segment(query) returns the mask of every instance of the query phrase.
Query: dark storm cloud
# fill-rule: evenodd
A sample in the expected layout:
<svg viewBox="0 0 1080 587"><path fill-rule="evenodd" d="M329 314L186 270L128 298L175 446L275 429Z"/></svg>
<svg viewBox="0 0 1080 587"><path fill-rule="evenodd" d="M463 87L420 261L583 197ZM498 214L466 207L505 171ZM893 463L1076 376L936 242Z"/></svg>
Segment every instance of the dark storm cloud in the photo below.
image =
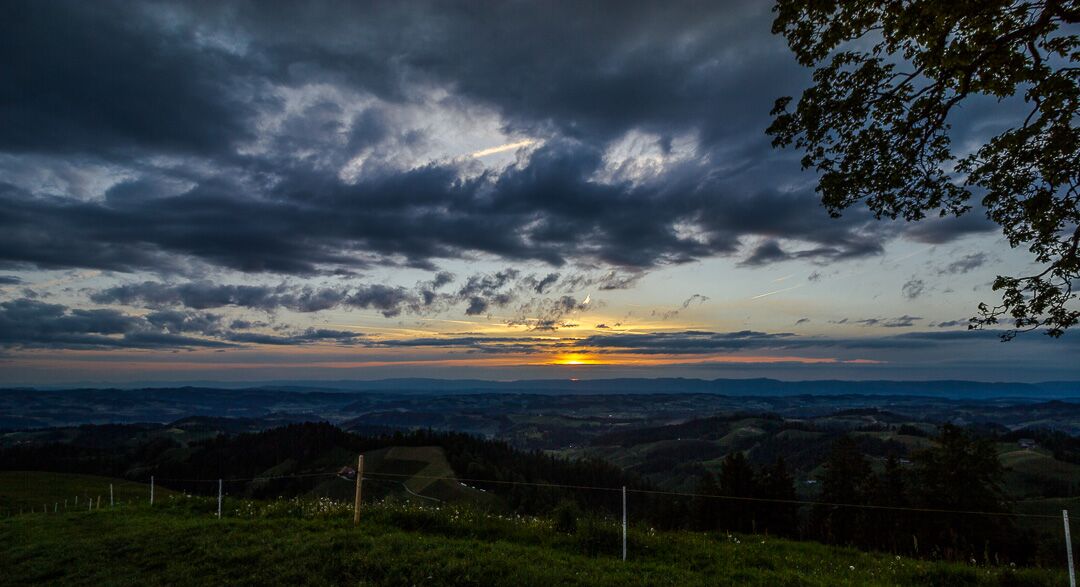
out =
<svg viewBox="0 0 1080 587"><path fill-rule="evenodd" d="M375 341L369 341L366 345L370 347L393 348L420 348L454 350L459 349L471 352L490 354L525 353L529 354L547 352L562 345L558 343L554 343L549 339L529 337L497 337L475 336L451 336Z"/></svg>
<svg viewBox="0 0 1080 587"><path fill-rule="evenodd" d="M432 280L418 282L413 288L380 284L351 284L317 287L284 283L276 285L244 285L224 284L203 280L176 284L150 281L115 286L91 293L90 300L99 304L137 305L152 308L181 307L198 310L233 306L273 313L281 309L304 313L340 308L347 309L375 309L387 317L409 314L425 314L445 310L451 306L464 305L467 315L481 315L492 309L514 305L522 323L532 320L536 314L544 319L556 321L569 312L584 308L571 296L561 296L551 299L533 296L537 291L550 289L557 279L557 273L541 277L509 268L493 273L479 273L469 276L459 288L452 290L445 288L456 279L448 272L439 272Z"/></svg>
<svg viewBox="0 0 1080 587"><path fill-rule="evenodd" d="M439 260L488 255L504 260L614 267L629 280L599 286L624 287L650 268L716 256L746 256L745 265L757 265L797 258L821 263L881 253L883 242L905 231L929 243L987 229L968 219L909 227L877 224L860 210L830 221L813 193L782 191L779 186L797 177L794 164L771 150L763 131L773 97L796 91L806 74L796 67L782 40L770 36L768 4L745 2L561 4L507 2L480 6L470 3L180 3L171 5L37 2L6 3L0 21L0 68L8 81L0 91L0 152L108 161L140 177L113 187L101 201L28 192L28 186L0 185L0 267L75 267L199 275L199 264L245 271L299 275L353 271L375 265L437 268ZM450 92L449 102L496 111L505 130L546 139L527 160L502 172L463 176L461 162L434 162L410 170L378 165L351 183L340 180L337 170L361 148L390 151L424 143L423 131L397 129L380 106L369 107L345 123L343 105L329 98L288 113L273 88L304 88L316 84L376 97L388 104L423 104L434 88ZM657 178L600 180L611 143L633 130L652 133L661 152L671 154L677 136L693 136L697 144L689 160L667 166ZM336 301L332 293L282 304L306 311L339 303L376 309L391 317L416 304L412 292L382 286ZM469 297L469 314L482 314L504 304L499 294ZM265 149L239 147L266 138ZM554 283L536 282L538 295ZM162 189L169 180L183 189Z"/></svg>
<svg viewBox="0 0 1080 587"><path fill-rule="evenodd" d="M567 295L556 298L539 298L533 299L518 308L516 316L505 323L510 326L525 326L534 331L553 331L572 325L564 319L576 312L584 311L588 306L588 300L579 300L572 296Z"/></svg>
<svg viewBox="0 0 1080 587"><path fill-rule="evenodd" d="M788 352L823 351L831 354L837 352L867 352L904 350L913 351L930 349L956 343L967 345L974 343L998 344L998 333L990 331L914 332L891 336L849 338L816 336L802 336L790 333L770 333L757 331L714 332L692 330L679 332L600 334L584 337L542 338L532 337L448 336L365 342L370 346L402 348L430 348L455 349L492 354L549 354L563 352L577 352L603 354L625 353L651 355L693 355L736 354L746 352ZM1041 338L1030 342L1034 344L1043 342Z"/></svg>
<svg viewBox="0 0 1080 587"><path fill-rule="evenodd" d="M248 332L237 332L226 335L227 340L238 343L283 346L293 346L321 342L329 342L346 345L354 344L362 339L363 335L354 332L324 329L309 328L301 332L290 335L278 335Z"/></svg>
<svg viewBox="0 0 1080 587"><path fill-rule="evenodd" d="M665 333L601 335L589 336L576 341L579 345L606 351L620 351L647 354L701 354L725 352L733 352L752 349L783 349L803 346L798 337L790 333L768 333L750 330L723 333L703 331L690 331Z"/></svg>
<svg viewBox="0 0 1080 587"><path fill-rule="evenodd" d="M197 44L190 29L156 26L147 20L152 6L106 2L5 2L0 10L0 67L5 82L0 86L0 149L7 152L92 153L98 154L147 150L209 154L224 152L229 146L250 136L251 101L244 96L248 68L244 61L219 50Z"/></svg>
<svg viewBox="0 0 1080 587"><path fill-rule="evenodd" d="M19 277L15 276L4 275L0 275L0 285L16 285L22 283L22 281Z"/></svg>
<svg viewBox="0 0 1080 587"><path fill-rule="evenodd" d="M231 305L258 309L271 310L284 305L279 298L283 293L283 287L222 285L206 281L185 283L177 285L146 281L142 283L117 286L90 295L91 300L97 303L109 303L129 305L142 304L151 307L181 305L196 309L218 308Z"/></svg>
<svg viewBox="0 0 1080 587"><path fill-rule="evenodd" d="M829 236L823 233L809 237L803 236L804 240L816 241L827 245L798 250L786 250L776 240L770 239L758 244L738 265L750 267L761 266L790 260L807 259L819 263L823 263L880 254L884 251L883 241L867 232L860 234L857 230L848 235L835 235ZM799 232L788 233L799 238Z"/></svg>
<svg viewBox="0 0 1080 587"><path fill-rule="evenodd" d="M662 355L736 354L742 352L778 352L837 349L852 351L922 350L957 343L997 343L1000 332L967 330L906 333L894 336L850 338L816 337L756 331L718 332L693 330L680 332L599 334L585 337L500 337L469 335L390 340L372 339L360 333L320 328L295 329L278 325L272 333L247 330L266 325L234 320L225 328L222 317L206 312L161 310L143 316L129 315L113 309L77 309L23 298L0 303L0 349L147 349L174 350L256 345L296 346L320 343L377 348L434 348L491 354L549 354L555 352L624 353ZM583 307L570 297L550 302L549 311L567 313ZM879 326L911 326L920 318L905 316L894 319L871 319ZM562 323L561 316L531 321L532 330L552 330ZM1025 344L1036 344L1047 337L1027 338Z"/></svg>
<svg viewBox="0 0 1080 587"><path fill-rule="evenodd" d="M261 321L255 321L240 319L234 319L229 323L229 328L233 330L245 330L253 328L261 328L270 326L269 323Z"/></svg>
<svg viewBox="0 0 1080 587"><path fill-rule="evenodd" d="M924 280L913 277L904 283L901 289L901 293L906 299L913 300L921 296L926 291L926 285Z"/></svg>
<svg viewBox="0 0 1080 587"><path fill-rule="evenodd" d="M178 305L196 309L216 308L234 306L273 312L279 309L287 309L298 312L315 312L337 307L376 309L388 317L396 316L406 310L420 312L425 303L417 292L402 287L377 284L338 288L319 288L283 285L271 286L226 285L203 281L173 285L150 281L141 283L117 286L91 294L91 300L98 303L139 304L155 307Z"/></svg>
<svg viewBox="0 0 1080 587"><path fill-rule="evenodd" d="M758 245L749 256L740 263L747 266L753 266L769 264L781 261L785 261L793 258L790 254L782 249L778 242L774 240L768 240Z"/></svg>
<svg viewBox="0 0 1080 587"><path fill-rule="evenodd" d="M650 2L553 3L509 2L478 6L470 2L432 2L398 3L204 3L191 5L189 17L244 38L268 63L275 75L293 82L312 79L363 88L387 99L399 99L410 91L405 85L416 78L450 86L470 100L497 108L513 128L548 134L554 129L565 136L606 141L635 126L667 134L684 129L701 130L710 142L752 129L760 134L759 120L766 115L771 100L750 101L744 95L771 96L776 90L776 78L796 80L802 75L780 40L769 36L770 6L751 1L717 3L698 1L659 4ZM731 114L722 120L714 116L717 108Z"/></svg>
<svg viewBox="0 0 1080 587"><path fill-rule="evenodd" d="M175 349L218 348L249 344L282 345L301 345L324 342L355 344L363 339L363 335L355 332L312 328L284 334L269 334L242 331L259 324L235 320L226 329L220 316L211 313L169 310L152 312L144 316L135 316L111 309L77 309L25 299L0 303L0 348L34 349L39 348L66 349Z"/></svg>
<svg viewBox="0 0 1080 587"><path fill-rule="evenodd" d="M561 278L560 284L565 287L566 291L576 291L592 287L596 288L601 291L612 291L632 288L645 274L641 271L626 271L610 270L599 274L591 273L575 273Z"/></svg>
<svg viewBox="0 0 1080 587"><path fill-rule="evenodd" d="M177 334L190 330L199 330L207 324L205 317L198 319L158 315L153 320L127 315L112 309L70 309L62 305L44 303L26 298L0 303L0 347L15 348L66 348L81 349L104 348L185 348L230 346L223 342Z"/></svg>
<svg viewBox="0 0 1080 587"><path fill-rule="evenodd" d="M903 316L888 318L870 318L852 321L863 326L878 326L888 328L904 328L913 326L917 322L923 319L917 316L903 315Z"/></svg>
<svg viewBox="0 0 1080 587"><path fill-rule="evenodd" d="M445 336L389 340L374 340L344 333L341 338L330 337L343 344L354 344L372 348L441 349L448 352L461 351L489 354L528 354L547 355L566 352L605 354L625 353L647 355L733 355L750 352L769 353L810 352L831 354L902 351L917 351L957 345L966 349L972 344L999 344L999 333L992 331L964 331L911 332L898 335L852 338L796 335L791 333L771 333L756 331L719 332L707 331L691 331L642 334L623 333L599 334L585 337L483 336ZM306 344L305 339L286 343L291 337L266 338L268 344ZM1045 337L1026 339L1021 345L1039 345L1047 342ZM853 355L839 358L857 358Z"/></svg>
<svg viewBox="0 0 1080 587"><path fill-rule="evenodd" d="M166 272L175 254L242 271L265 271L306 275L319 272L321 267L361 268L377 263L430 267L434 260L481 252L512 260L532 260L561 265L572 259L637 269L738 253L743 233L766 233L816 243L818 247L799 253L799 257L833 259L880 253L880 246L863 221L806 222L824 213L812 197L773 193L745 196L726 193L723 186L709 185L706 170L695 167L649 185L601 184L588 179L603 165L599 150L580 143L552 142L537 151L525 167L514 167L498 176L461 180L454 169L434 165L353 185L342 184L335 179L302 181L295 177L274 186L268 198L244 197L245 188L214 180L177 195L87 202L28 195L12 186L0 187L0 201L6 208L0 216L0 265L73 266L120 270L145 269ZM699 236L689 239L678 232L682 223L694 226Z"/></svg>
<svg viewBox="0 0 1080 587"><path fill-rule="evenodd" d="M504 307L514 299L512 293L503 289L519 276L519 271L512 269L507 269L491 275L475 275L469 278L457 294L459 298L467 301L466 315L480 315L486 313L493 306Z"/></svg>
<svg viewBox="0 0 1080 587"><path fill-rule="evenodd" d="M949 216L936 218L931 218L908 225L905 229L906 236L917 241L932 244L940 244L949 242L968 235L992 233L1000 230L999 226L987 218L980 207L976 207L975 209L958 217Z"/></svg>
<svg viewBox="0 0 1080 587"><path fill-rule="evenodd" d="M543 294L547 288L555 283L559 279L560 275L557 273L550 273L536 283L534 290L537 294Z"/></svg>
<svg viewBox="0 0 1080 587"><path fill-rule="evenodd" d="M703 304L708 301L709 301L710 297L700 294L693 294L688 298L681 304L681 308L685 309L689 308L692 304Z"/></svg>
<svg viewBox="0 0 1080 587"><path fill-rule="evenodd" d="M960 274L967 273L985 265L988 260L987 254L983 252L979 252L966 255L947 264L938 270L938 274Z"/></svg>
<svg viewBox="0 0 1080 587"><path fill-rule="evenodd" d="M193 312L170 310L165 310L150 313L144 316L145 321L159 329L172 333L190 332L204 334L218 334L222 329L220 316L209 313Z"/></svg>
<svg viewBox="0 0 1080 587"><path fill-rule="evenodd" d="M757 341L767 341L784 338L789 335L770 336L764 333L717 333L689 331L673 333L660 333L648 335L623 334L615 335L597 335L581 338L562 338L558 339L534 337L448 336L382 341L372 341L372 346L400 348L457 348L488 353L548 353L560 351L581 350L592 352L631 352L649 354L695 354L739 350L754 347ZM782 346L770 341L769 346Z"/></svg>

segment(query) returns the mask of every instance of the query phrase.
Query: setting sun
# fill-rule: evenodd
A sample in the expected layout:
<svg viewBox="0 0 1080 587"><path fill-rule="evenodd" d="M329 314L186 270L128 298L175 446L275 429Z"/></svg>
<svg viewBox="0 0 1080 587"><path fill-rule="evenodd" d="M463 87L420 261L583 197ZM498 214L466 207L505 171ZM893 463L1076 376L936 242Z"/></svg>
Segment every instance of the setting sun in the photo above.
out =
<svg viewBox="0 0 1080 587"><path fill-rule="evenodd" d="M603 363L588 355L583 353L566 353L555 356L557 357L550 364L561 365L594 365L603 364Z"/></svg>

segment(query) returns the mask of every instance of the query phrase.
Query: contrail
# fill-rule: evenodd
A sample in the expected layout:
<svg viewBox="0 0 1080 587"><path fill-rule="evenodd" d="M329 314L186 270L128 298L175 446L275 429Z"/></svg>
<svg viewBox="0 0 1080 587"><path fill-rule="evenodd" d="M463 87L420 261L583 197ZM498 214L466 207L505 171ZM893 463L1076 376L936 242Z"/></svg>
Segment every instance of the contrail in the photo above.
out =
<svg viewBox="0 0 1080 587"><path fill-rule="evenodd" d="M533 138L506 144L476 151L468 155L473 158L478 158L490 155L514 150L523 147L527 147L537 142Z"/></svg>
<svg viewBox="0 0 1080 587"><path fill-rule="evenodd" d="M749 299L754 300L770 296L776 294L796 289L802 287L805 283L801 283L794 286L764 293L752 297Z"/></svg>

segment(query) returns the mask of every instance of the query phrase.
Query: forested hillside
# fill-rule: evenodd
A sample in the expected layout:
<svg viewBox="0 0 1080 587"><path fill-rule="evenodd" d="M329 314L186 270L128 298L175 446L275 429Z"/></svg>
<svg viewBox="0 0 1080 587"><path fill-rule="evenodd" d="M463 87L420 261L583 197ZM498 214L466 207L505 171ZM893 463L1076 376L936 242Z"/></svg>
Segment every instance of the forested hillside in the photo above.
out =
<svg viewBox="0 0 1080 587"><path fill-rule="evenodd" d="M543 452L518 450L504 442L463 434L423 430L360 435L323 423L296 424L249 433L247 421L189 419L165 426L87 426L42 433L36 441L23 441L0 448L0 470L34 470L105 475L145 482L154 476L159 486L195 495L213 495L221 478L227 496L260 499L299 496L325 496L345 501L351 498L350 471L360 453L372 455L365 471L365 499L374 502L407 494L435 501L463 504L497 513L578 518L583 516L616 517L622 512L618 491L625 485L632 495L634 521L659 529L758 533L927 558L1057 566L1064 563L1059 513L1032 500L1018 511L1010 494L1008 479L994 440L949 425L898 457L887 450L894 445L873 436L849 434L830 435L811 485L799 484L782 455L764 463L735 448L708 466L700 466L694 484L687 489L671 489L639 473L597 458L571 458ZM741 418L694 421L676 428L678 434L702 433L704 437L727 438L747 423ZM664 442L659 431L644 430L610 438L633 447L648 441ZM775 426L780 420L754 417L759 426ZM1072 450L1062 439L1060 450Z"/></svg>

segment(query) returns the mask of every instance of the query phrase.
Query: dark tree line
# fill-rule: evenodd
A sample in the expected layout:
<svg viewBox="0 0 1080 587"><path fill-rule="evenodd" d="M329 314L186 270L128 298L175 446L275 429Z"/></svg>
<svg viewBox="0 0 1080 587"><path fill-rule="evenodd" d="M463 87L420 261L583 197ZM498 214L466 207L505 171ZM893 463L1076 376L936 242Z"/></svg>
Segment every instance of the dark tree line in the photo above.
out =
<svg viewBox="0 0 1080 587"><path fill-rule="evenodd" d="M745 533L766 533L794 537L798 534L798 509L793 478L789 472L783 459L779 458L772 465L756 470L741 452L727 454L717 476L707 472L700 481L695 491L694 512L690 527L701 530L727 530ZM707 496L721 496L724 498L713 498Z"/></svg>
<svg viewBox="0 0 1080 587"><path fill-rule="evenodd" d="M895 458L887 459L883 471L876 473L848 439L837 441L825 466L820 502L878 506L882 509L820 505L813 508L808 529L811 535L826 542L943 558L958 559L1029 561L1034 554L1032 536L1018 530L1010 517L1001 515L1011 511L1011 504L1003 488L1004 472L992 440L972 435L955 426L944 425L933 446L911 453L910 466L905 467ZM943 513L942 510L984 513ZM911 508L906 510L884 508Z"/></svg>
<svg viewBox="0 0 1080 587"><path fill-rule="evenodd" d="M1004 470L997 455L992 437L978 436L946 424L931 447L909 453L910 461L891 454L876 468L855 438L843 435L834 442L816 481L820 492L811 499L814 505L798 505L794 483L781 457L772 465L756 468L739 452L726 455L716 476L708 471L701 476L687 526L699 530L765 533L816 540L825 543L920 556L961 560L1032 562L1041 539L1032 532L1019 530L1007 514L1013 510L1003 488Z"/></svg>

